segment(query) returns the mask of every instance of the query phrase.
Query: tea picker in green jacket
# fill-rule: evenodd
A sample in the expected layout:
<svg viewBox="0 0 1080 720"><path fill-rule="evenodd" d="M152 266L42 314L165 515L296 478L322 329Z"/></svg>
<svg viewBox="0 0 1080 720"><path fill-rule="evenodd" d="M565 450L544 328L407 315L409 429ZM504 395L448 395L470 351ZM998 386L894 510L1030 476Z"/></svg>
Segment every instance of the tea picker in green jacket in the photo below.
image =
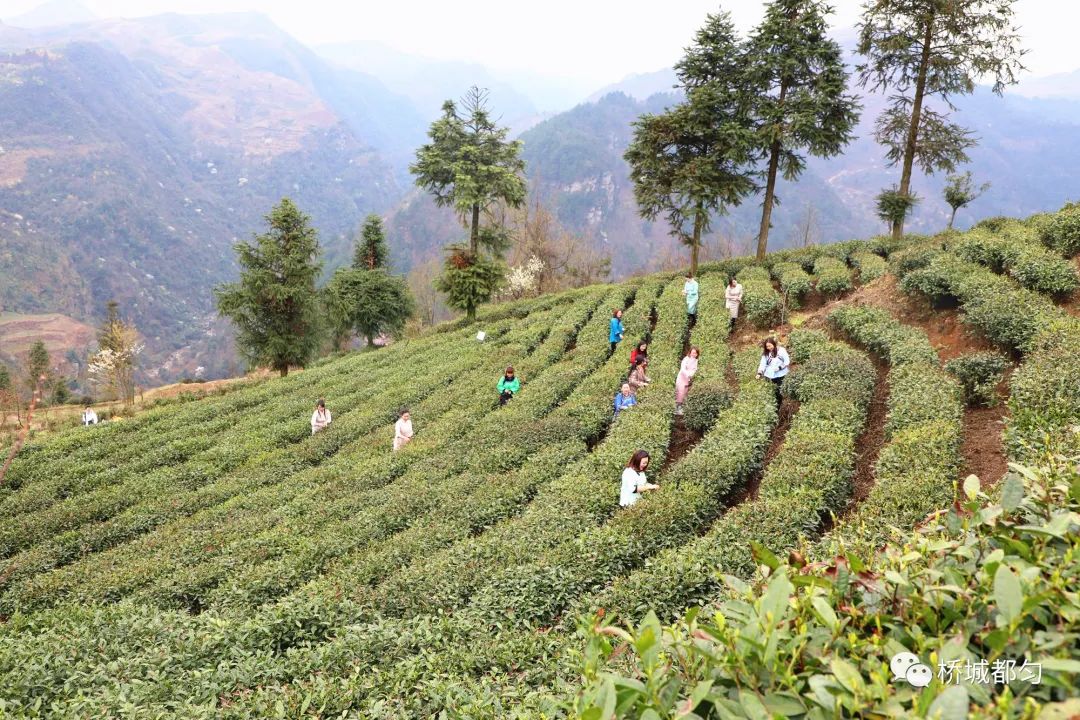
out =
<svg viewBox="0 0 1080 720"><path fill-rule="evenodd" d="M686 278L682 292L686 300L688 317L692 320L696 319L699 297L699 285L692 273L687 273Z"/></svg>
<svg viewBox="0 0 1080 720"><path fill-rule="evenodd" d="M508 366L505 371L504 375L500 380L497 386L497 390L500 394L499 399L499 405L505 405L520 389L520 381L515 375L515 371L513 366Z"/></svg>

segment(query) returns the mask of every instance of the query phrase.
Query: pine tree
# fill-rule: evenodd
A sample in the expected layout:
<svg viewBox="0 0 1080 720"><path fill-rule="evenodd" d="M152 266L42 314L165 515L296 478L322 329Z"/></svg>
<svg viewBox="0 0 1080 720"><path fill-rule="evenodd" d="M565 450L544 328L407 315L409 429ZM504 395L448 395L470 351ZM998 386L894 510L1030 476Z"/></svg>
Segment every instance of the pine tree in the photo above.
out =
<svg viewBox="0 0 1080 720"><path fill-rule="evenodd" d="M497 202L519 208L525 200L524 162L520 159L521 142L507 140L509 129L497 126L490 116L487 91L473 87L462 101L462 115L453 101L444 102L442 116L431 124L428 135L431 141L418 149L415 161L410 167L418 186L432 194L438 206L455 208L470 233L467 246L452 245L440 281L440 286L450 288L448 303L453 307L466 311L469 319L474 319L477 305L490 299L502 278L501 264L497 261L508 245L506 229L493 224L481 226L481 214L489 212ZM492 258L485 257L484 250L491 254Z"/></svg>
<svg viewBox="0 0 1080 720"><path fill-rule="evenodd" d="M389 263L389 252L386 241L382 220L378 215L373 213L368 215L362 227L360 239L357 243L354 251L353 268L370 270L387 267Z"/></svg>
<svg viewBox="0 0 1080 720"><path fill-rule="evenodd" d="M624 156L630 166L636 200L642 217L651 221L664 214L673 235L690 247L690 271L696 274L702 234L709 230L711 214L723 214L756 189L757 138L748 113L750 102L743 76L745 57L728 13L709 15L704 27L696 34L694 42L674 68L686 100L659 115L645 114L634 122L634 137Z"/></svg>
<svg viewBox="0 0 1080 720"><path fill-rule="evenodd" d="M220 314L231 319L237 330L236 341L240 354L254 366L268 366L286 376L290 366L303 366L313 358L319 347L319 303L315 283L321 269L317 232L310 226L308 217L303 213L286 197L266 217L269 231L234 246L242 270L239 282L219 286L214 292Z"/></svg>
<svg viewBox="0 0 1080 720"><path fill-rule="evenodd" d="M323 292L333 331L335 344L340 347L345 344L353 331L364 337L369 347L373 347L375 338L381 334L398 335L415 310L415 304L404 279L389 272L388 260L389 254L381 219L376 215L370 215L365 221L354 251L354 266L337 270Z"/></svg>
<svg viewBox="0 0 1080 720"><path fill-rule="evenodd" d="M119 315L119 304L114 300L109 300L106 306L106 317L99 329L97 337L99 350L114 350L118 349L114 345L117 333L116 332L116 327L123 323Z"/></svg>
<svg viewBox="0 0 1080 720"><path fill-rule="evenodd" d="M765 258L774 202L778 202L775 193L778 174L788 181L795 181L805 169L805 153L821 158L836 156L852 138L860 107L856 97L847 92L848 76L839 44L828 37L827 16L833 11L820 0L774 0L766 5L764 19L751 34L746 49L745 77L755 94L753 115L758 126L759 140L767 155L766 180L757 248L757 259Z"/></svg>
<svg viewBox="0 0 1080 720"><path fill-rule="evenodd" d="M28 353L26 370L27 374L27 386L32 393L40 389L44 395L45 390L50 386L51 378L51 358L42 340L37 340L32 344Z"/></svg>
<svg viewBox="0 0 1080 720"><path fill-rule="evenodd" d="M926 101L936 97L952 110L952 98L973 93L979 80L987 76L994 80L993 91L999 96L1023 68L1019 33L1013 25L1015 0L867 0L859 26L859 52L865 59L858 67L861 85L875 91L892 91L888 106L876 122L876 140L887 148L886 157L891 165L902 165L898 194L909 195L914 164L928 174L938 171L950 172L968 159L966 151L977 143L969 130L949 121L948 112L929 107ZM892 223L893 236L898 239L903 233L903 218Z"/></svg>
<svg viewBox="0 0 1080 720"><path fill-rule="evenodd" d="M12 386L11 376L9 371L5 366L0 366L0 392L11 390Z"/></svg>

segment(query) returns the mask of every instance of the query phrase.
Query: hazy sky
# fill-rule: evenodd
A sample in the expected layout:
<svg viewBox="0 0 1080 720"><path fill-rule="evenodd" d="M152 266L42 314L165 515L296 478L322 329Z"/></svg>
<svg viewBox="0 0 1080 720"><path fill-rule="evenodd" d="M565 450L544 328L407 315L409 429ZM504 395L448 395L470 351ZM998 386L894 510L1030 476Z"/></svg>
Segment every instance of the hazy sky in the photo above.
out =
<svg viewBox="0 0 1080 720"><path fill-rule="evenodd" d="M397 49L434 58L475 61L494 68L534 71L544 75L573 76L599 85L620 79L630 73L651 71L671 65L707 13L722 7L731 11L742 28L750 28L759 17L762 0L669 0L665 2L633 0L417 0L250 0L82 0L93 11L103 17L148 15L168 11L199 13L254 10L265 13L286 30L309 45L354 40L376 40ZM1075 0L1017 0L1017 15L1030 52L1026 64L1036 76L1080 68L1080 61L1075 48L1075 29L1080 23L1080 3ZM862 0L835 0L837 28L854 26ZM40 4L40 0L0 0L0 17L12 17Z"/></svg>

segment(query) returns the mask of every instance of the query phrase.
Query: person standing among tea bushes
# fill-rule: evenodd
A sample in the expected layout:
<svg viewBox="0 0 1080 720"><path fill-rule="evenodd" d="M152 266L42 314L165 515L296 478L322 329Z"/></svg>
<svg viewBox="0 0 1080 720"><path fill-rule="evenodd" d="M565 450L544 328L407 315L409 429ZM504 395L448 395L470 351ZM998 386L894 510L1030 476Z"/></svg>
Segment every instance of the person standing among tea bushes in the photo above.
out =
<svg viewBox="0 0 1080 720"><path fill-rule="evenodd" d="M332 421L331 413L326 407L324 399L319 399L316 404L316 407L311 419L312 435L326 428Z"/></svg>
<svg viewBox="0 0 1080 720"><path fill-rule="evenodd" d="M643 340L630 352L630 370L632 371L635 366L637 359L640 358L644 359L647 358L648 348L647 342Z"/></svg>
<svg viewBox="0 0 1080 720"><path fill-rule="evenodd" d="M682 294L686 297L688 319L692 322L696 320L699 295L699 286L698 282L692 273L687 273Z"/></svg>
<svg viewBox="0 0 1080 720"><path fill-rule="evenodd" d="M779 345L775 338L769 337L762 342L763 349L757 373L758 379L763 377L774 383L779 399L779 390L784 378L789 372L790 360L787 350Z"/></svg>
<svg viewBox="0 0 1080 720"><path fill-rule="evenodd" d="M743 296L743 288L734 276L732 276L725 290L725 305L729 313L729 333L733 330L738 316Z"/></svg>
<svg viewBox="0 0 1080 720"><path fill-rule="evenodd" d="M497 390L500 394L499 402L500 406L505 405L520 389L520 381L515 375L515 371L512 366L508 366L505 371L504 375L500 380L497 386Z"/></svg>
<svg viewBox="0 0 1080 720"><path fill-rule="evenodd" d="M609 335L610 351L609 356L615 353L618 343L623 339L624 333L624 328L622 322L623 311L617 308L614 312L609 324Z"/></svg>
<svg viewBox="0 0 1080 720"><path fill-rule="evenodd" d="M411 413L406 409L401 411L399 418L395 424L395 433L393 443L394 453L409 442L410 442L414 435L411 419Z"/></svg>
<svg viewBox="0 0 1080 720"><path fill-rule="evenodd" d="M694 376L698 369L698 362L700 355L700 351L698 347L694 346L690 350L686 357L683 358L676 381L676 415L683 415L683 406Z"/></svg>
<svg viewBox="0 0 1080 720"><path fill-rule="evenodd" d="M629 507L638 501L643 493L657 490L660 486L648 482L645 472L649 464L650 457L647 451L637 450L632 456L621 476L620 507Z"/></svg>
<svg viewBox="0 0 1080 720"><path fill-rule="evenodd" d="M99 420L97 414L90 406L86 406L82 414L82 421L84 426L94 425L98 424Z"/></svg>

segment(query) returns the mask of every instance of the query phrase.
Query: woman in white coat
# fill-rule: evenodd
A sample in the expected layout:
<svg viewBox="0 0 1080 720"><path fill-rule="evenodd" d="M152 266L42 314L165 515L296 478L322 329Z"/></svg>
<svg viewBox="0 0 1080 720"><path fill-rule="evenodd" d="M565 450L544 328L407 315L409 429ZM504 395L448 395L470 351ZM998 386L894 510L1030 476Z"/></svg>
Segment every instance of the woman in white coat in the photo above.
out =
<svg viewBox="0 0 1080 720"><path fill-rule="evenodd" d="M327 427L331 423L332 419L330 411L326 407L324 399L319 399L316 404L316 407L311 419L311 427L313 435Z"/></svg>
<svg viewBox="0 0 1080 720"><path fill-rule="evenodd" d="M395 433L393 443L393 451L395 452L405 445L410 442L414 435L411 419L411 413L407 410L403 410L395 424Z"/></svg>
<svg viewBox="0 0 1080 720"><path fill-rule="evenodd" d="M729 312L729 332L733 329L738 316L743 296L743 287L733 275L725 289L725 305Z"/></svg>
<svg viewBox="0 0 1080 720"><path fill-rule="evenodd" d="M636 503L640 498L642 493L657 490L660 486L648 482L645 472L648 466L650 457L647 451L637 450L633 455L623 472L621 478L620 507L628 507Z"/></svg>

